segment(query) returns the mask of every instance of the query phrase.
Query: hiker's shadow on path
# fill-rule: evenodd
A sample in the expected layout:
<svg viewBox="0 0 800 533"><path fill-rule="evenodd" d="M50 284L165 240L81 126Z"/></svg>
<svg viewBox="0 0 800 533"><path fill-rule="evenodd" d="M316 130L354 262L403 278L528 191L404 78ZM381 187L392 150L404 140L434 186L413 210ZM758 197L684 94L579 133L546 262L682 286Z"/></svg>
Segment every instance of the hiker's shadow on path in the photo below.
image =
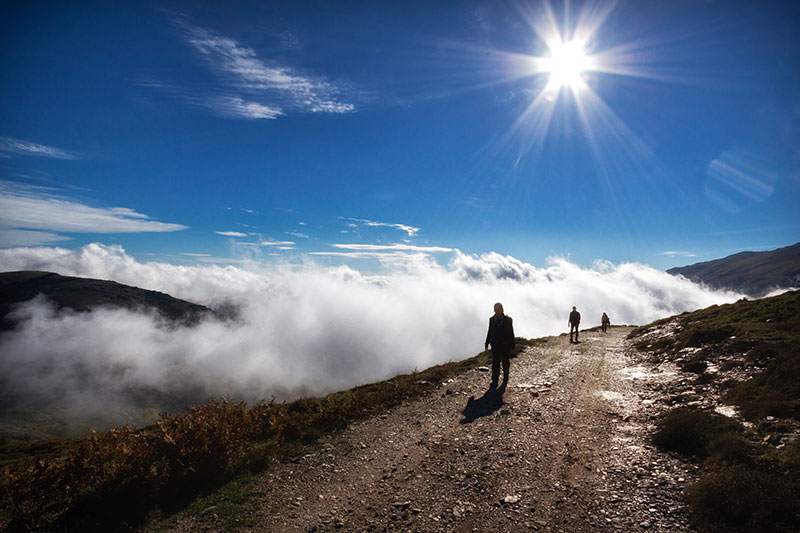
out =
<svg viewBox="0 0 800 533"><path fill-rule="evenodd" d="M504 383L501 387L488 389L483 396L476 400L474 396L471 396L462 412L464 417L459 424L467 424L472 422L478 418L492 415L502 407L505 403L502 398L506 388Z"/></svg>

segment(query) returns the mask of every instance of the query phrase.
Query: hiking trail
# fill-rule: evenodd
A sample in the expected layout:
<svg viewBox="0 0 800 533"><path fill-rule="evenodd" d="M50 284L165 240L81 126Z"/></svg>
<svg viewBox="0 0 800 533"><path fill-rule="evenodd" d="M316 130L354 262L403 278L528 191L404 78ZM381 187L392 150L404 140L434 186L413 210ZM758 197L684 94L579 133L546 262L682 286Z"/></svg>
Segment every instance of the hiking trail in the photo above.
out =
<svg viewBox="0 0 800 533"><path fill-rule="evenodd" d="M656 414L666 407L657 401L676 373L651 368L625 339L632 327L611 327L606 335L598 331L581 331L581 344L570 344L566 336L551 337L512 359L510 379L505 391L489 392L490 373L484 368L471 371L446 382L433 393L366 420L322 440L312 452L292 462L276 463L258 477L253 490L258 494L241 507L249 525L236 531L457 531L530 531L563 532L591 531L660 532L692 531L679 495L693 477L692 468L655 449L649 439ZM174 523L176 532L230 530L218 524L213 507L195 514L185 513Z"/></svg>

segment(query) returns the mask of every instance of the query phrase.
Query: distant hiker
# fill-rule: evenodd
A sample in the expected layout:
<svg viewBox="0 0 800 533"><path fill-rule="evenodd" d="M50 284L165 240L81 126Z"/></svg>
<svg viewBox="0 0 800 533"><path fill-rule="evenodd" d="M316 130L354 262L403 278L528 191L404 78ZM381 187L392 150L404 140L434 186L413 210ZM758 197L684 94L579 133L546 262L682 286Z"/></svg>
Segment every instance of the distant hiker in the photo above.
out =
<svg viewBox="0 0 800 533"><path fill-rule="evenodd" d="M578 343L578 333L581 316L574 305L569 315L570 337L570 342L573 343L573 329L574 331L574 343Z"/></svg>
<svg viewBox="0 0 800 533"><path fill-rule="evenodd" d="M601 328L602 332L607 333L607 328L609 324L610 326L610 320L606 313L604 312L601 319Z"/></svg>
<svg viewBox="0 0 800 533"><path fill-rule="evenodd" d="M494 315L489 318L489 326L485 343L485 349L488 350L491 344L492 360L492 379L490 387L495 389L498 385L498 381L501 362L503 369L503 385L508 382L510 363L510 357L515 347L515 338L513 328L513 321L511 317L505 315L502 304L498 302L494 306Z"/></svg>

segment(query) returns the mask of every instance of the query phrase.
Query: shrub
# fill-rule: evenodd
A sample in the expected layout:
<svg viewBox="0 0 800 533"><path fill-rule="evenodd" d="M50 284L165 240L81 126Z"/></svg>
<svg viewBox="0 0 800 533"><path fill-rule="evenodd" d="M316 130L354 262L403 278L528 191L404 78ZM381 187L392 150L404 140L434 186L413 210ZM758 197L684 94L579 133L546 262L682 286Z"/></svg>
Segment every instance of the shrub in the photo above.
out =
<svg viewBox="0 0 800 533"><path fill-rule="evenodd" d="M750 463L730 466L704 474L699 481L688 488L686 497L691 509L692 519L696 526L702 529L719 532L749 532L753 531L770 532L783 532L798 531L800 524L798 513L800 509L800 484L784 474L767 468L763 465Z"/></svg>
<svg viewBox="0 0 800 533"><path fill-rule="evenodd" d="M776 343L768 348L772 355L770 361L762 371L751 379L739 384L732 388L728 394L727 399L738 404L744 417L750 420L755 420L767 416L800 419L800 342Z"/></svg>
<svg viewBox="0 0 800 533"><path fill-rule="evenodd" d="M653 437L654 443L662 449L700 458L706 458L710 453L709 445L717 438L726 433L737 435L743 431L741 424L721 415L689 408L677 408L667 413L657 424L657 430Z"/></svg>

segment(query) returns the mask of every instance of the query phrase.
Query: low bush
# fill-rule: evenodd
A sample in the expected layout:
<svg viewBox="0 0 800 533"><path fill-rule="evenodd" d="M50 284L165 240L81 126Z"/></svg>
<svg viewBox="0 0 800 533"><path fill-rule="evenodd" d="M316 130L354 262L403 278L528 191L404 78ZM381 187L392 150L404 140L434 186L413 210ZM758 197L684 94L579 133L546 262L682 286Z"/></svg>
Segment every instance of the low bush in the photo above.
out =
<svg viewBox="0 0 800 533"><path fill-rule="evenodd" d="M659 422L653 441L662 449L682 454L701 462L699 480L687 489L685 497L690 508L694 525L703 531L728 532L770 531L787 532L800 530L800 449L795 443L779 450L751 440L740 423L717 414L686 408L670 410Z"/></svg>
<svg viewBox="0 0 800 533"><path fill-rule="evenodd" d="M693 457L702 458L708 457L712 452L711 443L724 435L729 435L737 436L743 432L743 427L738 423L724 416L695 409L682 407L670 411L658 422L656 431L653 437L654 443L662 449Z"/></svg>
<svg viewBox="0 0 800 533"><path fill-rule="evenodd" d="M748 462L711 470L703 474L698 482L689 487L686 495L695 525L704 530L719 532L792 532L800 530L800 483L772 465Z"/></svg>
<svg viewBox="0 0 800 533"><path fill-rule="evenodd" d="M767 416L800 419L800 341L773 344L770 348L772 356L764 369L752 378L733 387L728 393L727 400L740 406L740 410L743 416L750 420L756 420Z"/></svg>

